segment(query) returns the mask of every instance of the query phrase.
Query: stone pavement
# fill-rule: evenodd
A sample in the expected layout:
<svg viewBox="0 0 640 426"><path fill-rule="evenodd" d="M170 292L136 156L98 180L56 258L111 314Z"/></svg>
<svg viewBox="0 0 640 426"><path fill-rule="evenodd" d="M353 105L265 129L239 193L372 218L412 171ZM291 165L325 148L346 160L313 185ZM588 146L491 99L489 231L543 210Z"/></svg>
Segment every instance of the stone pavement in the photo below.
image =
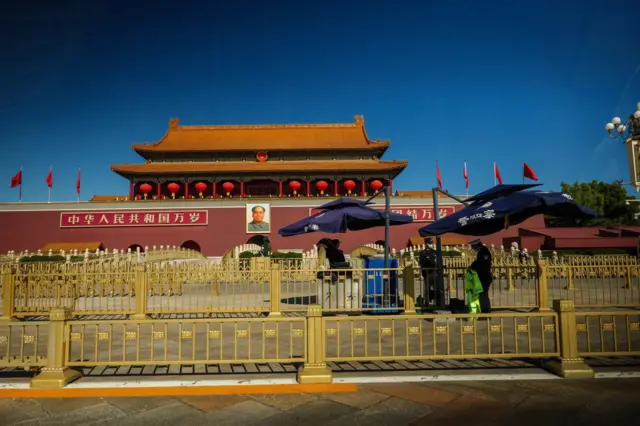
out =
<svg viewBox="0 0 640 426"><path fill-rule="evenodd" d="M521 425L549 426L558 425L610 425L621 426L637 424L637 402L640 395L640 379L627 379L496 381L468 381L372 384L360 385L357 392L331 394L247 395L115 398L21 399L0 399L0 425L101 425L134 426L191 425L269 425L284 426L302 424L306 426L411 425Z"/></svg>

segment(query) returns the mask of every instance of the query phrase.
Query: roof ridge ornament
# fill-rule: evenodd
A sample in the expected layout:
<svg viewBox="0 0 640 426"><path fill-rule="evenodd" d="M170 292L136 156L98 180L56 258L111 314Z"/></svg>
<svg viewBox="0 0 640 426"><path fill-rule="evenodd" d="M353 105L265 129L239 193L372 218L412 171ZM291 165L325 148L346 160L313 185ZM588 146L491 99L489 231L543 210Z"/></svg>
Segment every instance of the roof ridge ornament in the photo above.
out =
<svg viewBox="0 0 640 426"><path fill-rule="evenodd" d="M362 115L355 115L354 120L355 118L355 124L359 126L364 126L364 116Z"/></svg>
<svg viewBox="0 0 640 426"><path fill-rule="evenodd" d="M179 119L176 117L172 117L174 118L170 118L169 123L169 129L175 129L177 128L179 124Z"/></svg>

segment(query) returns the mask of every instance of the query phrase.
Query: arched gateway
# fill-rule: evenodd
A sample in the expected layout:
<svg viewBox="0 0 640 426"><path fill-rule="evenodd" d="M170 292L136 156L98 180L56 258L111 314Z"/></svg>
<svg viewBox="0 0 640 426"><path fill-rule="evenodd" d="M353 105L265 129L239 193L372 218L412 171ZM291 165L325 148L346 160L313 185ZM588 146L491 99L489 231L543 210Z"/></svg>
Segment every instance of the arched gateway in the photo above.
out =
<svg viewBox="0 0 640 426"><path fill-rule="evenodd" d="M199 244L196 242L192 240L188 240L184 242L183 242L180 247L186 249L188 249L196 251L201 252L201 248Z"/></svg>

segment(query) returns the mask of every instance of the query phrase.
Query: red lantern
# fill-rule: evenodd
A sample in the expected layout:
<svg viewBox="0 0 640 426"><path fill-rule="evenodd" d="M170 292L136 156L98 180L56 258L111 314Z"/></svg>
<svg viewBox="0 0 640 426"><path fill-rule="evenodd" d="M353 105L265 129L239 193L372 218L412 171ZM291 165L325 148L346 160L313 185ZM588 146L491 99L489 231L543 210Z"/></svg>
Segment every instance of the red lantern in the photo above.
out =
<svg viewBox="0 0 640 426"><path fill-rule="evenodd" d="M259 152L258 152L256 156L257 161L263 163L261 162L266 162L268 159L268 154L265 152L261 152L263 151Z"/></svg>
<svg viewBox="0 0 640 426"><path fill-rule="evenodd" d="M230 196L231 191L234 189L234 184L230 182L224 182L222 186L223 190L225 191L227 196Z"/></svg>
<svg viewBox="0 0 640 426"><path fill-rule="evenodd" d="M198 192L200 197L204 196L203 195L203 192L206 190L207 186L205 183L201 182L197 182L195 185L196 192L197 190Z"/></svg>
<svg viewBox="0 0 640 426"><path fill-rule="evenodd" d="M324 195L324 191L328 188L328 183L325 181L321 181L323 180L316 182L316 188L320 191L320 195Z"/></svg>
<svg viewBox="0 0 640 426"><path fill-rule="evenodd" d="M293 190L293 195L297 195L297 191L299 190L301 186L300 182L296 181L290 181L289 184L290 189Z"/></svg>
<svg viewBox="0 0 640 426"><path fill-rule="evenodd" d="M139 188L140 192L143 193L144 199L146 199L148 194L152 191L152 187L151 185L147 183L143 183Z"/></svg>
<svg viewBox="0 0 640 426"><path fill-rule="evenodd" d="M347 190L349 195L351 194L352 189L354 189L356 185L356 183L352 180L348 180L344 182L343 185Z"/></svg>
<svg viewBox="0 0 640 426"><path fill-rule="evenodd" d="M175 194L179 189L179 185L175 183L171 183L167 185L167 189L170 191L172 198L175 198Z"/></svg>
<svg viewBox="0 0 640 426"><path fill-rule="evenodd" d="M379 191L383 186L383 183L379 180L375 180L370 183L371 188L375 191Z"/></svg>

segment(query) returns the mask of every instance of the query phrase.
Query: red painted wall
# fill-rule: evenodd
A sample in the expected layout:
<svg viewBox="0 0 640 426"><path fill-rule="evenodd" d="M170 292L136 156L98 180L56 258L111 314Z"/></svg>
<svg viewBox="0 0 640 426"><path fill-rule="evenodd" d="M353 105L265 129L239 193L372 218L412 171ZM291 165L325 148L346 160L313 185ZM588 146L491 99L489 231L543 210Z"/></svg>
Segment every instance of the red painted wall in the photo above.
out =
<svg viewBox="0 0 640 426"><path fill-rule="evenodd" d="M191 239L199 244L204 254L210 256L221 256L229 249L237 245L244 244L253 234L245 234L245 207L209 208L208 226L129 227L115 228L60 228L60 211L10 211L0 212L0 252L29 250L34 252L50 242L101 241L107 249L125 249L134 244L143 246L179 245ZM308 216L309 207L282 207L271 205L271 221L272 231L270 235L273 249L309 249L321 238L329 236L341 239L341 247L346 253L358 246L384 239L384 228L380 228L337 235L329 235L317 233L285 238L277 236L277 230L302 218ZM398 249L405 248L410 237L418 235L418 230L426 223L414 223L391 228L391 247ZM505 231L482 238L486 245L494 244L499 247L504 237L517 235L517 227L512 227ZM543 217L536 217L522 223L521 227L544 227ZM468 242L475 237L464 237Z"/></svg>

